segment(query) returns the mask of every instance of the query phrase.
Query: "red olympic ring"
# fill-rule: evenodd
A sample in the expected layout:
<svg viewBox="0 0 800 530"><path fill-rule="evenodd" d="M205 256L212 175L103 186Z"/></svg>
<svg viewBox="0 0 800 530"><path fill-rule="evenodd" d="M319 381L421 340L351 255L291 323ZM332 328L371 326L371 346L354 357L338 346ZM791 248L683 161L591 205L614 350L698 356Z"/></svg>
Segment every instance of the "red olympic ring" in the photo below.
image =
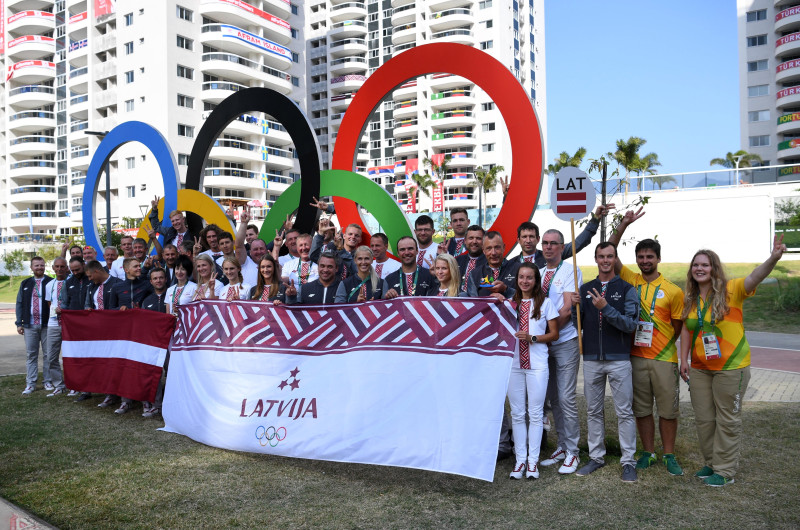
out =
<svg viewBox="0 0 800 530"><path fill-rule="evenodd" d="M540 194L543 168L542 135L537 115L522 85L504 65L486 53L465 44L439 43L420 46L403 52L377 69L357 92L344 116L336 140L331 169L353 170L358 144L371 114L389 93L407 80L432 73L445 72L461 76L480 86L495 103L505 123L511 143L512 154L509 192L498 216L490 229L501 232L508 253L514 245L517 226L531 218ZM368 231L364 226L355 203L342 197L333 197L340 225L359 224L368 236Z"/></svg>
<svg viewBox="0 0 800 530"><path fill-rule="evenodd" d="M255 433L255 437L263 448L269 445L273 447L277 446L279 442L283 441L287 435L287 431L285 427L276 428L272 426L266 428L262 426L257 426ZM283 436L278 436L281 429L283 430ZM269 431L270 429L274 430L270 435ZM274 445L271 441L275 440ZM261 432L259 435L259 428Z"/></svg>

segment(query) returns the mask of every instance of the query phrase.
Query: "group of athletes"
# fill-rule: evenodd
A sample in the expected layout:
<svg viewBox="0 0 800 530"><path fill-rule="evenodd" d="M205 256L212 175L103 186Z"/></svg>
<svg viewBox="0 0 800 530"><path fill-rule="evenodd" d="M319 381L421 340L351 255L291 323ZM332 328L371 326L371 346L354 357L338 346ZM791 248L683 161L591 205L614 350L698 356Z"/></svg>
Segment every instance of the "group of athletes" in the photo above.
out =
<svg viewBox="0 0 800 530"><path fill-rule="evenodd" d="M388 236L378 232L363 246L361 226L352 224L339 230L324 213L313 234L298 233L288 221L271 242L264 242L244 211L235 235L211 223L194 235L181 211L170 212L168 224L159 222L156 197L150 217L149 240L123 236L119 250L107 246L100 261L93 248L65 245L63 255L52 263L55 277L46 276L44 259L36 257L31 260L32 277L22 281L17 301L17 326L27 349L26 395L36 390L38 353L42 347L44 387L50 396L69 395L83 402L93 396L65 388L59 361L61 337L61 309L143 309L175 314L179 306L202 299L257 300L279 304L311 304L356 303L402 296L487 297L512 301L518 317L518 331L508 389L509 414L504 415L497 460L515 456L510 478L539 478L540 467L557 466L560 474L588 475L605 465L604 403L606 382L610 384L618 425L623 482L637 481L637 471L662 463L670 475L684 475L673 450L679 421L679 378L691 383L691 399L704 467L694 474L710 486L732 484L738 466L741 436L741 405L749 379L750 355L742 324L742 303L770 273L786 248L777 238L769 258L746 277L728 281L717 253L700 249L690 263L684 290L660 275L661 245L654 239L639 240L634 250L639 273L621 264L616 248L627 227L645 214L628 210L608 240L595 246L598 277L585 282L570 260L574 250L557 229L541 233L535 223L525 222L516 229L520 255L508 259L501 234L470 223L466 209L450 210L451 238L434 243L434 220L425 214L415 219L414 236L393 241L397 259L390 258ZM581 467L576 389L581 356L584 362L584 393L587 403L589 460ZM575 253L588 246L613 204L598 207L575 241ZM539 460L543 431L549 430L551 413L559 444L552 453ZM134 404L130 398L107 395L98 405L124 415ZM160 415L163 379L155 402L142 403L145 418ZM654 404L663 445L661 459L656 456ZM315 199L313 204L325 212L334 212L329 204ZM636 459L637 429L643 447Z"/></svg>

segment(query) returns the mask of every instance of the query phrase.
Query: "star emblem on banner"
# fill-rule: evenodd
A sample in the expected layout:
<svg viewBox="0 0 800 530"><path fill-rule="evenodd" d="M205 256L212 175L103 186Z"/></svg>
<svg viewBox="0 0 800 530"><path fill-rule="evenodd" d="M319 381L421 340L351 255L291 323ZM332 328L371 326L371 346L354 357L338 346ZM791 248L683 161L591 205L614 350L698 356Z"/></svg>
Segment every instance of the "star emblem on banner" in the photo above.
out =
<svg viewBox="0 0 800 530"><path fill-rule="evenodd" d="M290 387L292 391L299 388L299 384L300 380L296 377L298 376L300 370L297 366L296 368L290 371L290 377L284 380L282 380L278 387L281 390L288 386ZM291 383L288 381L291 380Z"/></svg>

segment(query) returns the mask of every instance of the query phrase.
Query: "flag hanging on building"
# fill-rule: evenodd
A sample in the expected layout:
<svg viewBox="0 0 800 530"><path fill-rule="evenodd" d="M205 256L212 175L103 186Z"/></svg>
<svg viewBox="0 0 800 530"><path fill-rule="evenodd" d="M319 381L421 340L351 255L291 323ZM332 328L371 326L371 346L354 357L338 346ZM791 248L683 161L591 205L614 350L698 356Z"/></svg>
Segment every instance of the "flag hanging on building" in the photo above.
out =
<svg viewBox="0 0 800 530"><path fill-rule="evenodd" d="M417 157L412 159L407 159L405 162L405 176L409 177L414 174L418 174L419 160Z"/></svg>
<svg viewBox="0 0 800 530"><path fill-rule="evenodd" d="M116 395L139 401L154 401L168 347L175 325L175 316L162 313L138 309L122 311L109 310L91 311L62 310L62 353L65 383L68 388L80 391Z"/></svg>
<svg viewBox="0 0 800 530"><path fill-rule="evenodd" d="M432 202L433 200L432 211L435 212L444 212L444 204L443 182L440 180L436 180L435 185L433 191Z"/></svg>
<svg viewBox="0 0 800 530"><path fill-rule="evenodd" d="M374 302L328 306L276 306L270 303L205 301L180 306L178 329L173 339L163 412L167 431L179 433L205 444L226 449L312 459L398 466L453 473L491 481L494 475L499 434L515 341L516 318L510 304L487 299L414 297Z"/></svg>

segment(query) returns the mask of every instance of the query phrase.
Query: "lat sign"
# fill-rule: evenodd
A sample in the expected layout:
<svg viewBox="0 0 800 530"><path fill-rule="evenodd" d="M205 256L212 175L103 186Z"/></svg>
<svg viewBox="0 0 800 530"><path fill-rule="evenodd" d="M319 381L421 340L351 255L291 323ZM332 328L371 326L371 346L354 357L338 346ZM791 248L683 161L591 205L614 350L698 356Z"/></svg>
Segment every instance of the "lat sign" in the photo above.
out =
<svg viewBox="0 0 800 530"><path fill-rule="evenodd" d="M552 210L559 219L566 221L583 218L591 212L595 204L596 192L590 179L586 173L575 167L565 167L556 174L554 186L552 187L550 201Z"/></svg>

